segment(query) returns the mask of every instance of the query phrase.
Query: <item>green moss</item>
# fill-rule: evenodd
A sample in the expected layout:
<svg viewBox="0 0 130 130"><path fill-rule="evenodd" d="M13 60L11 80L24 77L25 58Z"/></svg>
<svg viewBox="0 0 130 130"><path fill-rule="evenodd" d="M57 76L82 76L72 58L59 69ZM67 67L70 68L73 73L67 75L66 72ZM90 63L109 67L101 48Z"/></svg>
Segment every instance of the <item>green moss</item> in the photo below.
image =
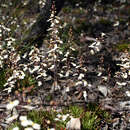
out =
<svg viewBox="0 0 130 130"><path fill-rule="evenodd" d="M96 128L99 124L100 119L98 119L98 116L96 114L89 111L85 113L81 120L82 120L82 129L85 130L95 130Z"/></svg>
<svg viewBox="0 0 130 130"><path fill-rule="evenodd" d="M45 113L42 111L32 111L28 113L28 118L32 120L36 123L42 124L42 121L44 117ZM45 114L48 115L48 113Z"/></svg>
<svg viewBox="0 0 130 130"><path fill-rule="evenodd" d="M56 114L56 112L52 111L45 111L41 110L43 111L37 111L35 110L28 113L28 119L30 119L36 123L42 124L41 125L41 130L45 130L44 129L46 130L47 127L50 127L54 125L55 123L54 118L55 120ZM49 122L51 123L46 123Z"/></svg>
<svg viewBox="0 0 130 130"><path fill-rule="evenodd" d="M100 19L99 23L105 25L112 25L112 22L109 20L105 19L101 18L103 19Z"/></svg>
<svg viewBox="0 0 130 130"><path fill-rule="evenodd" d="M130 51L130 43L122 43L124 44L119 44L115 47L120 51L126 51L124 50Z"/></svg>
<svg viewBox="0 0 130 130"><path fill-rule="evenodd" d="M6 74L7 70L5 69L1 69L0 72L0 89L3 89L4 87L5 82L6 84Z"/></svg>
<svg viewBox="0 0 130 130"><path fill-rule="evenodd" d="M48 102L52 100L52 95L48 94L50 95L48 95L44 98L46 98L46 102L47 100Z"/></svg>
<svg viewBox="0 0 130 130"><path fill-rule="evenodd" d="M70 106L70 108L69 109L73 117L77 118L80 117L83 112L84 111L82 107L76 106Z"/></svg>
<svg viewBox="0 0 130 130"><path fill-rule="evenodd" d="M72 9L71 7L65 7L62 9L64 13L71 13Z"/></svg>
<svg viewBox="0 0 130 130"><path fill-rule="evenodd" d="M32 121L41 125L41 130L46 130L48 128L55 128L56 130L65 129L67 123L70 119L70 117L69 117L64 121L60 120L56 121L55 118L57 118L57 114L64 115L68 114L69 112L69 115L74 117L75 118L80 118L81 122L81 124L82 130L92 130L99 129L102 122L103 121L107 123L107 122L111 123L110 122L111 117L109 113L103 110L101 110L99 106L95 104L90 103L85 107L75 106L71 106L63 109L62 112L57 112L52 110L48 111L44 110L37 111L37 110L30 111L27 116L29 117L27 118L32 120ZM17 122L12 124L9 130L10 130L16 126L19 126L19 122L18 124Z"/></svg>
<svg viewBox="0 0 130 130"><path fill-rule="evenodd" d="M68 42L69 32L69 31L71 27L71 24L67 24L64 29L59 30L59 35L62 40L64 44L65 46L67 42ZM63 23L64 25L64 20Z"/></svg>
<svg viewBox="0 0 130 130"><path fill-rule="evenodd" d="M95 104L91 103L89 103L85 109L87 110L83 115L81 119L82 125L82 129L85 130L92 130L99 129L99 125L100 126L102 122L100 121L104 120L105 122L109 122L111 117L109 113L103 110L101 110L99 106Z"/></svg>
<svg viewBox="0 0 130 130"><path fill-rule="evenodd" d="M22 91L24 86L24 88L26 88L32 86L34 86L35 88L36 84L36 80L30 75L26 74L25 78L21 80L17 80L17 88L14 89L19 89L17 90ZM33 92L32 90L31 92ZM34 88L33 87L33 89L34 89Z"/></svg>
<svg viewBox="0 0 130 130"><path fill-rule="evenodd" d="M20 10L20 8L16 8L13 13L12 16L15 17L19 17L23 15L24 15L24 14L26 10L25 8L21 8Z"/></svg>

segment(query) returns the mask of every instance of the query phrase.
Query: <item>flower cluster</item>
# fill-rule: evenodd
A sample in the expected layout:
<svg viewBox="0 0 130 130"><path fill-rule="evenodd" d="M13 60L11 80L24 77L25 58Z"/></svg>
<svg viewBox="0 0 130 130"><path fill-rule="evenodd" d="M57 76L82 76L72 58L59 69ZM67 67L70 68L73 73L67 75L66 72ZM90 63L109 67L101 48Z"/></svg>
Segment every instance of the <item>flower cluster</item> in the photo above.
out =
<svg viewBox="0 0 130 130"><path fill-rule="evenodd" d="M21 124L24 128L25 127L31 126L28 128L32 127L32 129L36 129L39 130L40 129L40 125L36 123L32 122L34 121L28 120L26 116L20 116L20 118L19 118L21 122ZM26 129L27 129L27 128L26 127Z"/></svg>
<svg viewBox="0 0 130 130"><path fill-rule="evenodd" d="M81 85L81 84L85 86L87 85L87 81L84 79L85 77L83 73L78 72L83 71L87 72L86 67L81 66L76 57L72 55L74 51L76 51L74 47L70 46L66 49L68 50L63 52L61 49L61 46L63 43L59 36L59 28L63 28L60 24L60 18L56 16L55 15L55 10L53 5L52 10L52 12L49 20L51 23L51 25L49 29L48 28L50 40L49 41L49 48L46 52L44 48L42 51L42 48L39 49L34 46L33 45L31 51L22 55L19 54L13 46L14 41L16 40L12 38L7 38L6 41L6 45L7 45L5 49L4 49L2 44L0 47L1 49L0 54L1 52L1 68L4 63L8 64L8 69L9 67L12 71L12 75L9 76L7 82L4 86L6 87L4 91L8 91L8 93L12 92L12 88L13 88L18 85L16 84L18 80L22 80L25 78L26 74L27 73L33 76L37 82L37 86L42 86L44 81L52 80L52 78L55 78L55 84L59 89L57 82L57 78L68 78L72 75L73 77L77 77L77 81L76 86ZM54 77L46 72L48 71L48 70L54 73ZM69 39L67 44L71 44L72 40L73 39ZM60 66L60 63L63 63L63 66ZM2 59L4 56L5 60ZM8 58L8 63L6 63L7 61ZM73 67L71 69L70 65L71 66Z"/></svg>
<svg viewBox="0 0 130 130"><path fill-rule="evenodd" d="M62 121L60 120L64 121L68 118L70 118L70 115L69 114L63 115L59 114L58 113L57 118L54 119L57 121Z"/></svg>
<svg viewBox="0 0 130 130"><path fill-rule="evenodd" d="M28 120L27 117L28 116L20 116L20 118L19 118L21 126L24 127L24 130L40 130L41 128L39 124L38 123L34 123L32 120ZM13 130L20 130L20 128L18 127L14 127Z"/></svg>
<svg viewBox="0 0 130 130"><path fill-rule="evenodd" d="M119 63L116 65L120 66L121 71L119 71L115 73L115 77L122 79L121 78L123 79L121 83L121 81L117 82L116 81L116 85L121 86L125 86L129 83L125 81L126 82L123 82L124 78L126 81L128 79L129 81L130 72L129 67L130 69L130 63L129 56L128 52L123 53L125 52L121 52L120 56L116 58L117 61L121 61L119 65ZM126 95L129 96L129 93L128 95L129 91L126 91Z"/></svg>
<svg viewBox="0 0 130 130"><path fill-rule="evenodd" d="M13 100L15 101L10 101L6 106L6 110L7 108L8 112L13 113L7 117L5 122L7 123L11 123L12 122L18 118L18 114L15 108L17 108L15 107L19 105L19 100Z"/></svg>
<svg viewBox="0 0 130 130"><path fill-rule="evenodd" d="M46 0L40 0L39 3L40 7L43 8L45 6Z"/></svg>
<svg viewBox="0 0 130 130"><path fill-rule="evenodd" d="M89 48L91 48L90 53L93 55L98 52L102 49L102 45L101 45L100 41L96 41L90 45Z"/></svg>
<svg viewBox="0 0 130 130"><path fill-rule="evenodd" d="M6 107L8 110L11 110L19 104L19 101L18 100L14 100L14 101L9 102Z"/></svg>
<svg viewBox="0 0 130 130"><path fill-rule="evenodd" d="M129 71L130 65L129 54L127 53L121 53L119 58L116 59L121 61L121 63L120 64L116 64L120 66L122 71L121 72L121 77L125 79L127 79L130 74L130 69ZM119 73L118 72L118 74L119 74Z"/></svg>

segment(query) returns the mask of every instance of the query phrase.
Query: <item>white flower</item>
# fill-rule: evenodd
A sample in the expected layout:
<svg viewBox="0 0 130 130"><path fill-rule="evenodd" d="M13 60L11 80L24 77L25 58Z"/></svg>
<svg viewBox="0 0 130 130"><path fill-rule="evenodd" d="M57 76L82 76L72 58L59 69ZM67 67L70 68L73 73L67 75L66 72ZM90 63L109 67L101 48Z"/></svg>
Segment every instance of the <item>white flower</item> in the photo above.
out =
<svg viewBox="0 0 130 130"><path fill-rule="evenodd" d="M60 20L55 19L54 18L55 23L57 23L58 25L59 21Z"/></svg>
<svg viewBox="0 0 130 130"><path fill-rule="evenodd" d="M126 91L126 94L129 98L130 96L130 91Z"/></svg>
<svg viewBox="0 0 130 130"><path fill-rule="evenodd" d="M81 80L84 76L85 75L81 73L78 78L78 80Z"/></svg>
<svg viewBox="0 0 130 130"><path fill-rule="evenodd" d="M6 59L8 58L8 55L5 55L3 56L5 60Z"/></svg>
<svg viewBox="0 0 130 130"><path fill-rule="evenodd" d="M93 49L90 50L91 55L94 55L95 53Z"/></svg>
<svg viewBox="0 0 130 130"><path fill-rule="evenodd" d="M16 114L6 119L6 123L10 123L11 122L18 118L18 115Z"/></svg>
<svg viewBox="0 0 130 130"><path fill-rule="evenodd" d="M11 110L19 104L19 101L17 100L13 100L15 101L12 101L8 104L7 104L6 108L9 110Z"/></svg>
<svg viewBox="0 0 130 130"><path fill-rule="evenodd" d="M34 50L35 49L32 49L29 54L29 56L33 54Z"/></svg>
<svg viewBox="0 0 130 130"><path fill-rule="evenodd" d="M26 71L28 69L27 65L24 65L23 71Z"/></svg>
<svg viewBox="0 0 130 130"><path fill-rule="evenodd" d="M106 34L102 32L101 35L103 38Z"/></svg>
<svg viewBox="0 0 130 130"><path fill-rule="evenodd" d="M64 121L68 118L69 114L64 115L62 117L62 121Z"/></svg>
<svg viewBox="0 0 130 130"><path fill-rule="evenodd" d="M58 118L53 119L56 121L60 121L60 119Z"/></svg>
<svg viewBox="0 0 130 130"><path fill-rule="evenodd" d="M52 65L49 69L51 70L55 68L55 65Z"/></svg>
<svg viewBox="0 0 130 130"><path fill-rule="evenodd" d="M117 22L113 24L114 27L119 26L120 22L119 24L119 21L115 21Z"/></svg>
<svg viewBox="0 0 130 130"><path fill-rule="evenodd" d="M72 62L71 64L75 67L76 67L76 64Z"/></svg>
<svg viewBox="0 0 130 130"><path fill-rule="evenodd" d="M17 63L21 58L20 55L17 55L16 60Z"/></svg>
<svg viewBox="0 0 130 130"><path fill-rule="evenodd" d="M66 87L65 90L67 92L71 91L70 90L70 87Z"/></svg>
<svg viewBox="0 0 130 130"><path fill-rule="evenodd" d="M102 76L102 79L105 81L107 81L108 78L106 76Z"/></svg>
<svg viewBox="0 0 130 130"><path fill-rule="evenodd" d="M16 127L11 130L19 130L19 127Z"/></svg>
<svg viewBox="0 0 130 130"><path fill-rule="evenodd" d="M64 115L58 114L57 113L57 118L54 119L57 121L61 119L63 121L65 121L69 116L69 114Z"/></svg>
<svg viewBox="0 0 130 130"><path fill-rule="evenodd" d="M36 108L28 105L24 105L26 106L23 106L21 107L29 110L32 110Z"/></svg>
<svg viewBox="0 0 130 130"><path fill-rule="evenodd" d="M57 44L55 44L53 49L52 49L49 51L47 52L49 53L53 52L60 47L57 46Z"/></svg>
<svg viewBox="0 0 130 130"><path fill-rule="evenodd" d="M57 114L57 117L60 118L63 116L61 114Z"/></svg>
<svg viewBox="0 0 130 130"><path fill-rule="evenodd" d="M74 51L75 51L75 48L71 47L69 48Z"/></svg>
<svg viewBox="0 0 130 130"><path fill-rule="evenodd" d="M41 86L42 84L42 82L40 81L38 81L38 86Z"/></svg>
<svg viewBox="0 0 130 130"><path fill-rule="evenodd" d="M27 120L27 116L20 116L19 120L20 118L20 121Z"/></svg>
<svg viewBox="0 0 130 130"><path fill-rule="evenodd" d="M8 78L8 82L9 82L15 77L12 76Z"/></svg>
<svg viewBox="0 0 130 130"><path fill-rule="evenodd" d="M64 75L60 73L57 74L62 78L63 76L64 78Z"/></svg>
<svg viewBox="0 0 130 130"><path fill-rule="evenodd" d="M55 25L53 22L50 27L54 27Z"/></svg>
<svg viewBox="0 0 130 130"><path fill-rule="evenodd" d="M27 57L27 53L26 53L21 57L26 58Z"/></svg>
<svg viewBox="0 0 130 130"><path fill-rule="evenodd" d="M20 79L24 79L25 75L23 71L19 71L20 74L18 78Z"/></svg>
<svg viewBox="0 0 130 130"><path fill-rule="evenodd" d="M70 70L68 70L65 75L65 77L68 77L70 74Z"/></svg>
<svg viewBox="0 0 130 130"><path fill-rule="evenodd" d="M36 123L33 123L32 126L34 129L40 130L40 125Z"/></svg>
<svg viewBox="0 0 130 130"><path fill-rule="evenodd" d="M93 43L88 47L95 49L94 50L98 52L99 51L101 50L102 46L100 42L98 41L97 41ZM92 50L90 53L93 55L93 54Z"/></svg>
<svg viewBox="0 0 130 130"><path fill-rule="evenodd" d="M30 125L30 121L28 120L22 120L21 123L21 125L25 127L29 125Z"/></svg>
<svg viewBox="0 0 130 130"><path fill-rule="evenodd" d="M115 82L120 86L124 86L128 83L125 82L121 82L123 83L119 82Z"/></svg>
<svg viewBox="0 0 130 130"><path fill-rule="evenodd" d="M27 116L20 116L20 118L19 118L21 122L21 125L25 127L29 125L30 123L31 122L27 120Z"/></svg>
<svg viewBox="0 0 130 130"><path fill-rule="evenodd" d="M55 128L50 128L47 130L55 130Z"/></svg>
<svg viewBox="0 0 130 130"><path fill-rule="evenodd" d="M28 120L28 125L33 125L34 124L32 120Z"/></svg>
<svg viewBox="0 0 130 130"><path fill-rule="evenodd" d="M20 117L21 123L21 125L25 127L31 125L33 125L33 121L29 120L27 120L27 116L22 116Z"/></svg>
<svg viewBox="0 0 130 130"><path fill-rule="evenodd" d="M63 58L62 61L62 62L67 60L67 58Z"/></svg>
<svg viewBox="0 0 130 130"><path fill-rule="evenodd" d="M32 127L28 127L23 130L33 130L33 128Z"/></svg>
<svg viewBox="0 0 130 130"><path fill-rule="evenodd" d="M12 90L13 89L9 87L9 88L4 89L4 91L8 91L9 94ZM4 84L7 85L9 84Z"/></svg>
<svg viewBox="0 0 130 130"><path fill-rule="evenodd" d="M78 81L78 83L77 81L75 85L77 86L82 84L82 81Z"/></svg>
<svg viewBox="0 0 130 130"><path fill-rule="evenodd" d="M102 74L102 72L99 72L97 76L101 76Z"/></svg>
<svg viewBox="0 0 130 130"><path fill-rule="evenodd" d="M30 70L32 69L29 68L30 73L34 73L36 71L41 67L39 66L34 66L34 69Z"/></svg>
<svg viewBox="0 0 130 130"><path fill-rule="evenodd" d="M83 80L84 87L88 85L87 81Z"/></svg>
<svg viewBox="0 0 130 130"><path fill-rule="evenodd" d="M69 56L70 52L68 50L64 56L67 57Z"/></svg>
<svg viewBox="0 0 130 130"><path fill-rule="evenodd" d="M122 75L121 74L122 78L126 79L128 77L127 73L123 72L125 73L121 73Z"/></svg>
<svg viewBox="0 0 130 130"><path fill-rule="evenodd" d="M87 92L85 91L83 91L83 96L85 100L86 102L87 100Z"/></svg>

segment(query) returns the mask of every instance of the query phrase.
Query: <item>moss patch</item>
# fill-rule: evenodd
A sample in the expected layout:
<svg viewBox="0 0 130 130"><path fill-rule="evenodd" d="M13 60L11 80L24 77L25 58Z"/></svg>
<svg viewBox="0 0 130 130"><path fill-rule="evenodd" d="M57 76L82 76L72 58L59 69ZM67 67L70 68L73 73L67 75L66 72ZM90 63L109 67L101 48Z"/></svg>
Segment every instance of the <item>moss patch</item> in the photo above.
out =
<svg viewBox="0 0 130 130"><path fill-rule="evenodd" d="M6 84L6 71L8 70L4 69L1 69L0 72L0 89L1 91L4 87L5 82Z"/></svg>
<svg viewBox="0 0 130 130"><path fill-rule="evenodd" d="M41 111L34 110L29 112L27 116L29 117L27 118L32 120L32 121L41 125L41 130L46 130L48 128L55 128L56 130L61 129L65 129L67 123L70 119L70 116L73 116L73 118L79 118L81 122L81 124L82 130L91 130L100 129L101 124L102 126L102 121L106 123L108 123L110 121L111 117L109 113L103 110L101 110L99 106L95 104L89 104L85 107L77 106L71 106L67 108L64 108L61 112L57 112L53 110L48 111L46 110L39 110ZM10 129L15 127L13 126L19 126L18 122L15 123L14 123L10 126L9 130L12 130ZM62 116L67 115L65 114L69 114L69 115L63 122L62 117ZM57 116L60 115L61 115L61 119L60 117L59 120L54 120L59 117Z"/></svg>
<svg viewBox="0 0 130 130"><path fill-rule="evenodd" d="M119 44L115 47L120 51L126 51L124 50L130 51L130 42L128 43Z"/></svg>

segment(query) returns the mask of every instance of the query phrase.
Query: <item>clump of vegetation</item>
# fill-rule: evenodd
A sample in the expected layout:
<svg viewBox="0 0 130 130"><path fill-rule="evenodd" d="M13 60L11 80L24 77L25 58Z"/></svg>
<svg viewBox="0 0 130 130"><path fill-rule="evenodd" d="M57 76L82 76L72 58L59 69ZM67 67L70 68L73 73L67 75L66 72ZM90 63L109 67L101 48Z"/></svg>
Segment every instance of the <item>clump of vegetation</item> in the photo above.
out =
<svg viewBox="0 0 130 130"><path fill-rule="evenodd" d="M98 116L92 112L86 112L83 117L82 120L82 126L83 130L91 130L96 129L96 128L99 124L100 119L98 119Z"/></svg>
<svg viewBox="0 0 130 130"><path fill-rule="evenodd" d="M71 8L72 7L64 7L63 10L64 13L70 13L72 11Z"/></svg>
<svg viewBox="0 0 130 130"><path fill-rule="evenodd" d="M41 130L46 130L48 128L55 128L53 127L59 128L63 127L63 123L61 122L60 124L60 122L55 120L57 113L57 112L52 110L50 111L43 110L39 111L34 110L34 111L29 112L28 114L28 118L32 119L33 121L39 124L41 124Z"/></svg>
<svg viewBox="0 0 130 130"><path fill-rule="evenodd" d="M70 106L69 108L65 108L60 112L59 112L52 110L46 111L48 110L44 110L36 111L38 110L33 110L28 113L27 118L32 120L36 123L40 124L41 126L41 130L45 130L49 128L61 129L65 129L66 127L67 122L71 119L71 117L75 118L79 118L81 122L81 126L83 130L92 130L99 129L101 124L102 120L104 120L104 122L108 123L111 118L111 117L108 112L105 111L100 109L97 105L89 103L86 107L76 106ZM12 124L9 129L10 130L10 129L21 125L17 122L16 122Z"/></svg>
<svg viewBox="0 0 130 130"><path fill-rule="evenodd" d="M28 113L28 118L32 119L35 122L41 124L43 130L47 128L56 128L58 129L65 128L67 123L70 119L71 116L75 118L80 118L81 120L81 125L83 130L93 130L99 128L102 120L104 120L107 124L111 118L110 114L107 112L99 108L98 105L92 104L91 103L86 106L88 107L75 106L71 106L68 108L63 109L62 112L58 113L58 112L52 110L50 111L43 110L41 111L37 111L35 110ZM67 115L68 113L69 115L63 122L63 116ZM60 120L55 120L59 114L60 115L62 116L58 119Z"/></svg>
<svg viewBox="0 0 130 130"><path fill-rule="evenodd" d="M17 80L17 84L16 82L17 86L18 87L13 89L15 90L18 90L20 92L25 92L31 94L33 93L33 91L37 85L36 84L36 80L30 75L28 75L26 74L25 78L21 80Z"/></svg>
<svg viewBox="0 0 130 130"><path fill-rule="evenodd" d="M18 128L22 129L20 125L20 122L15 121L17 122L12 123L7 130L11 130L16 127L20 127Z"/></svg>
<svg viewBox="0 0 130 130"><path fill-rule="evenodd" d="M107 26L112 25L112 22L109 20L105 19L101 18L103 19L100 19L99 23Z"/></svg>
<svg viewBox="0 0 130 130"><path fill-rule="evenodd" d="M83 130L91 130L89 129L93 130L96 129L100 126L101 122L101 120L103 120L107 122L109 122L110 118L111 118L109 113L105 111L100 108L99 107L99 106L95 104L89 103L85 108L77 106L71 106L69 109L70 112L74 117L79 118L81 119L81 123L82 127Z"/></svg>
<svg viewBox="0 0 130 130"><path fill-rule="evenodd" d="M0 89L3 89L4 87L5 82L6 84L6 71L3 67L0 71Z"/></svg>
<svg viewBox="0 0 130 130"><path fill-rule="evenodd" d="M78 106L70 106L69 110L70 108L70 113L71 113L73 117L77 118L81 116L84 111L82 107Z"/></svg>
<svg viewBox="0 0 130 130"><path fill-rule="evenodd" d="M130 43L122 43L124 44L119 44L115 47L120 51L126 51L124 50L130 51Z"/></svg>

